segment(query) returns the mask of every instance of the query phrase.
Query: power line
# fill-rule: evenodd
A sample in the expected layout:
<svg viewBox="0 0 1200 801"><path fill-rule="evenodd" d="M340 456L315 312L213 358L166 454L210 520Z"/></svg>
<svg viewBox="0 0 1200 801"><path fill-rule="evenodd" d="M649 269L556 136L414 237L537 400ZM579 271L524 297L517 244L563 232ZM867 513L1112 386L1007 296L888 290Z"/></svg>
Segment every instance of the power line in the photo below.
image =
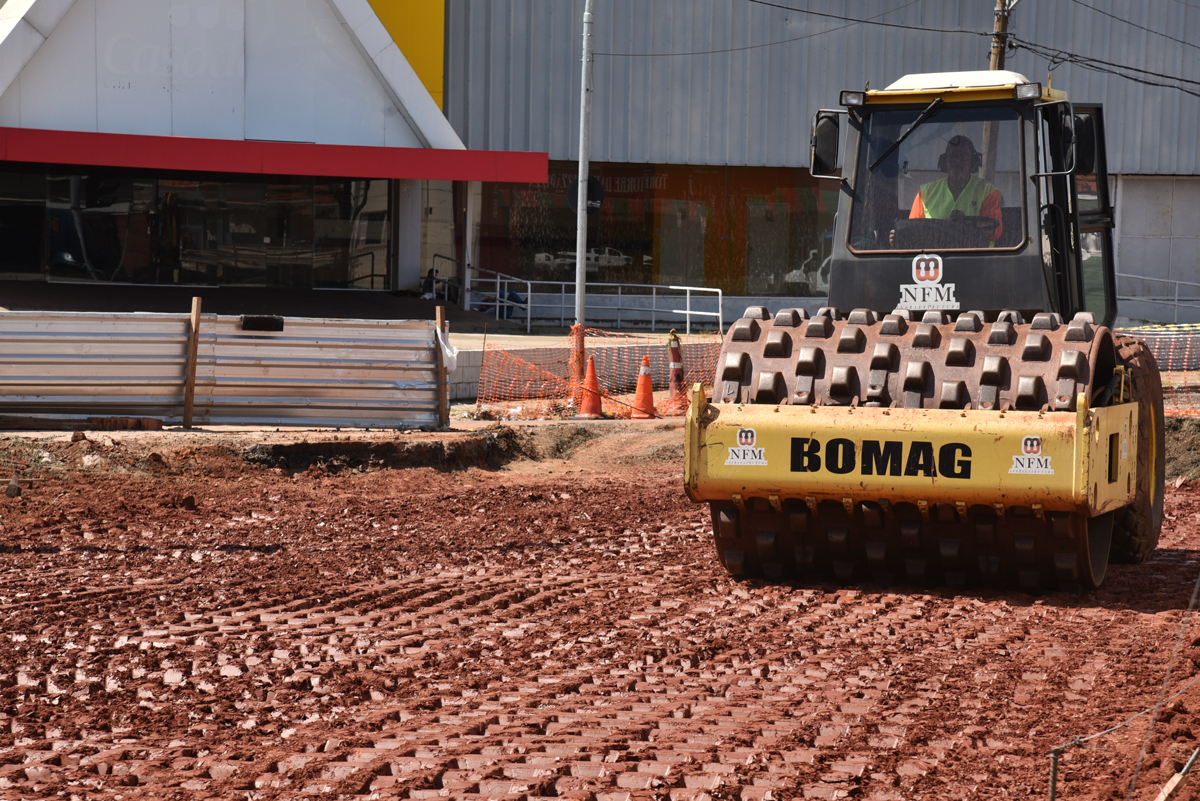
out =
<svg viewBox="0 0 1200 801"><path fill-rule="evenodd" d="M747 0L747 2L792 12L836 19L856 23L870 24L883 27L939 33L964 33L992 37L992 32L985 32L965 30L931 28L927 27L874 21L878 18L860 19L823 12L819 12L805 9L799 9L765 0Z"/></svg>
<svg viewBox="0 0 1200 801"><path fill-rule="evenodd" d="M951 33L962 33L991 36L993 34L976 31L960 30L936 29L892 23L878 22L879 18L916 4L919 0L913 0L895 8L883 12L873 17L861 19L832 14L801 9L797 9L760 0L746 0L749 2L794 12L845 21L847 24L797 37L754 45L713 50L661 53L621 53L593 52L594 56L627 57L658 57L687 56L728 53L744 51L799 41L842 30L857 24L865 24L928 32Z"/></svg>
<svg viewBox="0 0 1200 801"><path fill-rule="evenodd" d="M594 53L598 55L617 57L660 57L701 55L737 52L799 41L844 29L856 24L860 24L933 33L966 34L991 37L1001 36L1010 50L1024 49L1049 61L1051 71L1059 64L1070 64L1096 72L1117 76L1143 85L1174 89L1200 99L1200 92L1178 85L1180 83L1200 86L1200 81L1108 61L1049 47L1005 33L998 34L980 31L932 28L879 21L881 17L915 4L919 0L914 0L870 18L860 19L830 13L795 8L766 0L745 0L751 3L796 13L839 20L847 24L798 37L755 45L712 50L671 53ZM1190 43L1129 22L1133 26L1189 46L1198 47ZM1128 22L1078 0L1071 0L1080 6L1124 22ZM1184 5L1200 8L1180 0L1174 0ZM1161 81L1173 81L1178 83L1165 83Z"/></svg>
<svg viewBox="0 0 1200 801"><path fill-rule="evenodd" d="M1195 44L1143 26L1098 8L1088 5L1080 0L1072 0L1070 1L1082 7L1144 31L1196 49L1200 49L1200 45Z"/></svg>
<svg viewBox="0 0 1200 801"><path fill-rule="evenodd" d="M1141 76L1146 75L1187 84L1200 85L1200 81L1150 71L1080 55L1048 47L1013 36L1007 35L1008 46L1013 49L1024 49L1049 61L1051 70L1060 64L1069 64L1093 71L1115 75L1144 85L1175 89L1189 95L1200 98L1200 92L1175 84L1151 80ZM1127 74L1131 72L1140 74Z"/></svg>

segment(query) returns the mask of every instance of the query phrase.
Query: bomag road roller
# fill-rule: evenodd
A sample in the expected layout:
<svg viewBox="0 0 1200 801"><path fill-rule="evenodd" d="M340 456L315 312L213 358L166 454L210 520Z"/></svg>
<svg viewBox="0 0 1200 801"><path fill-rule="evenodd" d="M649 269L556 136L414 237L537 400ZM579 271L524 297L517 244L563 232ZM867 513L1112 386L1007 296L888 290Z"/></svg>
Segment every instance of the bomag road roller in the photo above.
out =
<svg viewBox="0 0 1200 801"><path fill-rule="evenodd" d="M804 309L751 307L727 331L710 391L696 384L686 425L686 490L691 500L710 504L718 560L733 575L832 581L1005 586L1034 592L1090 590L1101 583L1109 562L1142 562L1156 547L1163 513L1164 469L1162 387L1155 359L1142 342L1109 330L1116 313L1110 200L1101 107L1070 102L1066 94L1009 71L909 75L880 91L842 91L841 109L817 111L812 128L812 174L838 181L839 200L830 255L828 304L811 315Z"/></svg>

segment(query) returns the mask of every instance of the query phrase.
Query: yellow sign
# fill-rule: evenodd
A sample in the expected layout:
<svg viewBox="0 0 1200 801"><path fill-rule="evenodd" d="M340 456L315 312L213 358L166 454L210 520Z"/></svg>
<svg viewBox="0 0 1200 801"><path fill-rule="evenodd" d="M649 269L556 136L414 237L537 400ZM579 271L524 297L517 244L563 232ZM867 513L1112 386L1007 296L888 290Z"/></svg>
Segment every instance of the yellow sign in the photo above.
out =
<svg viewBox="0 0 1200 801"><path fill-rule="evenodd" d="M443 109L444 42L445 38L445 3L440 1L422 0L369 0L372 7L390 35L439 107Z"/></svg>

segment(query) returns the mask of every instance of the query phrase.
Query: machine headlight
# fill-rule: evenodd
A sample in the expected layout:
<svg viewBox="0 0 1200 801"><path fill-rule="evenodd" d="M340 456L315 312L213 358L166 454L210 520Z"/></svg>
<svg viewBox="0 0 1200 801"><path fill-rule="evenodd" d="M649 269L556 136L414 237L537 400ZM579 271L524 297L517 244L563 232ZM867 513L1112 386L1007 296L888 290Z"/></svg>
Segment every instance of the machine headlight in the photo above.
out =
<svg viewBox="0 0 1200 801"><path fill-rule="evenodd" d="M1028 83L1015 86L1014 95L1016 99L1027 100L1031 100L1040 98L1042 93L1042 88L1040 83Z"/></svg>
<svg viewBox="0 0 1200 801"><path fill-rule="evenodd" d="M862 106L865 101L865 93L861 91L853 91L843 90L840 94L840 104L847 107L854 106Z"/></svg>

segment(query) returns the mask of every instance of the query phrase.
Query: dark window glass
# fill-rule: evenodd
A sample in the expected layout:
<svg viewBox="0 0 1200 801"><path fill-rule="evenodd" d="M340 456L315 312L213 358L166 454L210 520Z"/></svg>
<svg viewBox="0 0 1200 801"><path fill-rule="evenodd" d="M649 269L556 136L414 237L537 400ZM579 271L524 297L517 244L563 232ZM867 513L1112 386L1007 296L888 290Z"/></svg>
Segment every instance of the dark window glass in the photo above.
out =
<svg viewBox="0 0 1200 801"><path fill-rule="evenodd" d="M813 179L804 169L593 163L590 173L600 180L605 195L599 211L588 215L588 250L585 269L589 283L698 286L717 288L734 295L817 296L827 292L833 220L837 202L837 182ZM548 184L483 184L478 266L484 269L535 281L568 282L574 281L576 222L571 189L578 170L575 162L551 162ZM544 286L534 291L558 291Z"/></svg>
<svg viewBox="0 0 1200 801"><path fill-rule="evenodd" d="M1020 117L1012 107L944 109L922 123L875 167L870 167L911 127L923 109L868 113L864 122L850 229L850 246L856 250L904 250L911 251L1016 247L1024 242L1022 203Z"/></svg>
<svg viewBox="0 0 1200 801"><path fill-rule="evenodd" d="M388 180L274 179L242 176L237 180L177 177L141 178L99 171L91 174L0 175L0 237L8 236L14 243L6 252L15 265L1 271L44 269L52 279L160 284L390 289L388 264L391 224Z"/></svg>

